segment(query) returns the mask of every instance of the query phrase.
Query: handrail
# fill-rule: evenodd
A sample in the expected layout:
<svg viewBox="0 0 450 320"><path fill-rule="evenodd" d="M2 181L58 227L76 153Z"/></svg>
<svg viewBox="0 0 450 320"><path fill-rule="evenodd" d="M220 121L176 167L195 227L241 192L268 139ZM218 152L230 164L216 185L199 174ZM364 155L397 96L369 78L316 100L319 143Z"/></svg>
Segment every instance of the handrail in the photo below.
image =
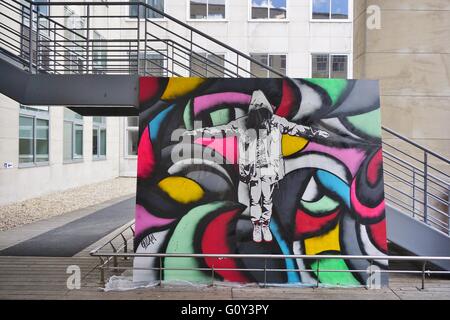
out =
<svg viewBox="0 0 450 320"><path fill-rule="evenodd" d="M432 155L440 160L444 161L448 164L450 164L450 159L446 159L444 156L440 155L433 151L429 149L400 134L395 131L384 126L382 126L382 129L387 132L416 147L427 153Z"/></svg>

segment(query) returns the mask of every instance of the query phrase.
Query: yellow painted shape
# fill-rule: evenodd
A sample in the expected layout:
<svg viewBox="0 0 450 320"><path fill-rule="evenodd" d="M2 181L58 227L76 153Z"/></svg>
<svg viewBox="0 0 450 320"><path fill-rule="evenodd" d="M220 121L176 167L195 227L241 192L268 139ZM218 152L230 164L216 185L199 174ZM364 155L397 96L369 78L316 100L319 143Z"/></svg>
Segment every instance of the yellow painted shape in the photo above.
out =
<svg viewBox="0 0 450 320"><path fill-rule="evenodd" d="M204 191L198 183L187 178L175 176L165 178L158 183L160 189L167 193L171 198L180 203L186 204L200 200L204 195Z"/></svg>
<svg viewBox="0 0 450 320"><path fill-rule="evenodd" d="M187 77L173 77L170 78L163 94L161 98L163 100L170 100L175 99L181 96L185 95L199 87L206 79L201 78Z"/></svg>
<svg viewBox="0 0 450 320"><path fill-rule="evenodd" d="M334 229L323 235L311 238L305 240L305 251L307 255L315 255L325 251L340 251L339 234L339 223Z"/></svg>
<svg viewBox="0 0 450 320"><path fill-rule="evenodd" d="M303 149L307 145L309 141L306 139L302 137L293 136L286 134L285 133L282 137L282 152L283 156L289 156Z"/></svg>

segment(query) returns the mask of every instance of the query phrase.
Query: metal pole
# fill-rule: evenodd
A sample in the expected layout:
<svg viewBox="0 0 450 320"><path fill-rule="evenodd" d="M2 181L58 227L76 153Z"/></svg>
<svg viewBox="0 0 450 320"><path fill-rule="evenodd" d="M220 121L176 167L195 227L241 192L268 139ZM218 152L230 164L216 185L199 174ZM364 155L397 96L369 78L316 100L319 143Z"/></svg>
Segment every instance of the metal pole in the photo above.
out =
<svg viewBox="0 0 450 320"><path fill-rule="evenodd" d="M89 73L89 66L90 64L89 55L90 29L90 6L88 3L86 13L87 19L86 26L87 31L86 48L86 64L87 70L86 68L86 73Z"/></svg>
<svg viewBox="0 0 450 320"><path fill-rule="evenodd" d="M369 276L367 285L369 289L372 287L372 280L373 282L372 275L373 275L372 270L373 260L370 260L369 272Z"/></svg>
<svg viewBox="0 0 450 320"><path fill-rule="evenodd" d="M29 18L29 49L28 47L29 53L29 68L31 74L32 72L32 63L33 65L32 58L32 30L33 8L33 4L34 3L30 2L29 11L30 9Z"/></svg>
<svg viewBox="0 0 450 320"><path fill-rule="evenodd" d="M424 153L424 222L427 223L428 218L427 213L428 215L428 181L427 183L428 177L428 155L426 151Z"/></svg>
<svg viewBox="0 0 450 320"><path fill-rule="evenodd" d="M422 285L421 289L424 290L425 288L425 270L427 261L424 261L422 267Z"/></svg>
<svg viewBox="0 0 450 320"><path fill-rule="evenodd" d="M98 257L100 258L100 282L103 286L105 284L105 280L104 267L104 261L102 257Z"/></svg>
<svg viewBox="0 0 450 320"><path fill-rule="evenodd" d="M142 75L146 76L147 74L147 12L148 8L146 7L144 7L145 11L144 12L144 33L145 31L144 40L144 74Z"/></svg>
<svg viewBox="0 0 450 320"><path fill-rule="evenodd" d="M39 38L40 32L40 16L39 7L37 7L37 11L36 34L36 63L35 67L36 73L38 73L39 67L39 62L40 58L39 53L39 42L40 36Z"/></svg>
<svg viewBox="0 0 450 320"><path fill-rule="evenodd" d="M416 173L414 167L413 169L413 196L412 198L413 202L413 206L412 215L414 218L415 214L415 199L416 195L415 184L415 179Z"/></svg>
<svg viewBox="0 0 450 320"><path fill-rule="evenodd" d="M159 286L162 287L162 276L163 278L162 273L162 257L160 257L159 260Z"/></svg>
<svg viewBox="0 0 450 320"><path fill-rule="evenodd" d="M211 279L211 286L214 286L214 265L212 265L212 269L210 270L212 270Z"/></svg>
<svg viewBox="0 0 450 320"><path fill-rule="evenodd" d="M264 288L266 288L267 280L267 258L265 258L264 261Z"/></svg>
<svg viewBox="0 0 450 320"><path fill-rule="evenodd" d="M139 54L140 50L140 4L138 4L137 15L137 73L139 76L140 58Z"/></svg>
<svg viewBox="0 0 450 320"><path fill-rule="evenodd" d="M317 279L316 286L318 289L319 285L319 281L320 265L320 259L318 259L317 262L316 275Z"/></svg>

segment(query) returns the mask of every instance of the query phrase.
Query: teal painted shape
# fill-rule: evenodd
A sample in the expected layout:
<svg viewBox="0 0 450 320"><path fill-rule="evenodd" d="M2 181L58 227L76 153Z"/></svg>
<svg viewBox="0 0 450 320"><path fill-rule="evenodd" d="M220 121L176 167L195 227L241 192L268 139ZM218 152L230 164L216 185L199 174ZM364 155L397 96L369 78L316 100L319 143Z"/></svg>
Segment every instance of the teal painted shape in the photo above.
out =
<svg viewBox="0 0 450 320"><path fill-rule="evenodd" d="M310 78L312 79L307 79L305 80L309 82L319 86L325 90L328 94L332 101L332 105L334 105L339 99L342 94L345 90L347 86L348 82L346 79L338 79L314 78Z"/></svg>
<svg viewBox="0 0 450 320"><path fill-rule="evenodd" d="M270 229L276 240L281 250L284 255L288 255L292 254L290 251L288 246L285 240L282 238L278 224L273 220L275 219L271 219L270 224ZM300 283L301 281L300 276L298 272L292 271L288 271L287 274L288 279L288 283ZM298 269L294 260L290 258L286 259L285 258L286 269Z"/></svg>
<svg viewBox="0 0 450 320"><path fill-rule="evenodd" d="M158 114L155 118L150 121L149 126L150 134L152 142L153 140L154 142L156 138L160 128L161 124L164 119L174 107L174 105L172 105Z"/></svg>
<svg viewBox="0 0 450 320"><path fill-rule="evenodd" d="M351 207L350 200L350 189L348 185L342 180L333 174L327 171L321 170L317 170L316 174L320 182L323 186L339 196L344 202L349 209Z"/></svg>
<svg viewBox="0 0 450 320"><path fill-rule="evenodd" d="M381 138L381 123L380 108L377 109L370 112L359 115L347 117L347 119L354 127L368 135L374 137Z"/></svg>
<svg viewBox="0 0 450 320"><path fill-rule="evenodd" d="M166 249L166 253L173 253L192 254L196 253L194 247L194 238L199 222L210 213L224 207L231 203L226 201L219 202L214 202L196 207L190 210L178 223L170 239ZM211 276L204 272L199 270L164 270L164 280L181 280L199 283L207 283L211 282ZM166 257L164 260L164 268L199 268L200 266L197 258L190 258Z"/></svg>

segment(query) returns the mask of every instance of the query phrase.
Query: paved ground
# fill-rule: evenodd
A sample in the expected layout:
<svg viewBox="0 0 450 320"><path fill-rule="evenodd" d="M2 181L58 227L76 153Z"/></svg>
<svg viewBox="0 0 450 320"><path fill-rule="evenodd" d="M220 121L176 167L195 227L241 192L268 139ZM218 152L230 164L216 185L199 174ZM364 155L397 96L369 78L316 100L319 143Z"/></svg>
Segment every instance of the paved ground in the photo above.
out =
<svg viewBox="0 0 450 320"><path fill-rule="evenodd" d="M124 196L134 196L136 189L136 178L124 178L122 177L80 187L71 189L65 191L48 194L43 196L3 206L0 207L0 231L4 231L16 227L57 216L92 206Z"/></svg>
<svg viewBox="0 0 450 320"><path fill-rule="evenodd" d="M425 290L420 290L421 280L420 276L395 274L390 275L390 287L377 290L369 290L362 288L343 289L339 288L264 288L254 287L236 288L218 286L197 288L199 287L166 285L158 287L118 292L104 292L101 287L100 280L100 273L97 267L99 262L98 258L89 256L89 251L112 238L110 234L89 246L73 257L16 257L6 256L0 257L0 299L149 299L153 300L166 299L190 299L194 300L217 299L250 299L254 300L275 299L299 299L303 300L314 299L376 299L389 300L412 299L450 299L450 280L431 278L427 277ZM42 221L5 232L0 232L0 244L3 248L87 215L97 210L121 201L123 197L90 208L76 211L69 214ZM67 282L70 275L66 272L69 266L79 266L81 273L81 288L72 290L68 289ZM130 268L133 262L129 260L120 260L118 265ZM107 272L106 277L113 276L113 272Z"/></svg>

